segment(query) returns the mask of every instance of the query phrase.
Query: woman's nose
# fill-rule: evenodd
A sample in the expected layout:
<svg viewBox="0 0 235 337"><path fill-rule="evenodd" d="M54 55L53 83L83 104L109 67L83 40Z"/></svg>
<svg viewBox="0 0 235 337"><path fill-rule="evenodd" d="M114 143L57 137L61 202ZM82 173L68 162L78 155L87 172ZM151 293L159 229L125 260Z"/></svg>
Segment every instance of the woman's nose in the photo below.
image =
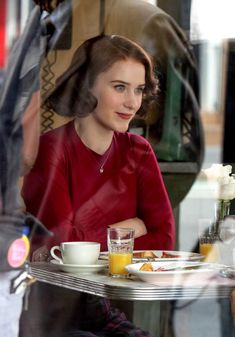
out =
<svg viewBox="0 0 235 337"><path fill-rule="evenodd" d="M140 104L139 101L141 100L133 93L129 93L126 97L125 99L124 106L131 110L135 110L138 109L138 108Z"/></svg>

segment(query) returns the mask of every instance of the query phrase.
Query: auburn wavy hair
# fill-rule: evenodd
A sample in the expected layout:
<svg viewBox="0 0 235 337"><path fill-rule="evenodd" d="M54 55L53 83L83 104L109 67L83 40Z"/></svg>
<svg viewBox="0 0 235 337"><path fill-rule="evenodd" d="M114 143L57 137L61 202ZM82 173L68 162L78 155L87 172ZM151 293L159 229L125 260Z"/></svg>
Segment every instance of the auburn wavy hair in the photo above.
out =
<svg viewBox="0 0 235 337"><path fill-rule="evenodd" d="M98 75L103 72L107 71L115 62L122 60L132 59L144 65L145 71L145 86L142 103L141 107L137 113L142 116L146 114L150 103L154 100L156 100L158 85L157 79L154 77L153 66L150 57L144 49L136 43L124 37L115 35L110 36L104 35L87 40L79 47L75 53L70 66L67 70L56 82L56 89L49 96L46 100L46 104L60 115L72 117L84 117L93 112L97 104L97 98L90 92Z"/></svg>

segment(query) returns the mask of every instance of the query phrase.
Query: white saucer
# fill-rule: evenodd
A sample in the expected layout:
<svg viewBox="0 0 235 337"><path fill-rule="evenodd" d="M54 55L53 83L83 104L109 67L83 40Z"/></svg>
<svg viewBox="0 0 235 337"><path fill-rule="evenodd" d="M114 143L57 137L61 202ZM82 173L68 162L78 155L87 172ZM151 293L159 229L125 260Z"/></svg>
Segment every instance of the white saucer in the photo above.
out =
<svg viewBox="0 0 235 337"><path fill-rule="evenodd" d="M72 273L81 274L86 274L95 273L105 269L108 266L107 261L103 261L99 260L96 265L82 265L66 264L62 264L58 261L54 259L49 262L55 265L61 270L65 272Z"/></svg>

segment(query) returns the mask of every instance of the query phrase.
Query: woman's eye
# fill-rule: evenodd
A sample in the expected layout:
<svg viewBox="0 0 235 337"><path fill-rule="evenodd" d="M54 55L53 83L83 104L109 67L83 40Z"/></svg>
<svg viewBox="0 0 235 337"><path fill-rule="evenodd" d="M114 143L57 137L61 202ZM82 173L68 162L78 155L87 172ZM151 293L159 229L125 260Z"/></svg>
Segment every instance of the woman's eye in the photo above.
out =
<svg viewBox="0 0 235 337"><path fill-rule="evenodd" d="M136 94L141 94L141 96L144 92L144 88L143 87L139 87L141 88L138 88L134 91L136 91Z"/></svg>
<svg viewBox="0 0 235 337"><path fill-rule="evenodd" d="M119 92L123 92L125 90L125 86L123 85L115 85L115 90Z"/></svg>

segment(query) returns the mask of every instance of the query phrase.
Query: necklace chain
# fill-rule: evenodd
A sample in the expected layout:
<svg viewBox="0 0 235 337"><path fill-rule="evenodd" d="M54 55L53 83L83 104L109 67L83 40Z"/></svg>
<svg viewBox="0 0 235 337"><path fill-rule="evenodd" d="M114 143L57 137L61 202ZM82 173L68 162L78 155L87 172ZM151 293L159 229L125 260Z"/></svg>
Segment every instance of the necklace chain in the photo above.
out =
<svg viewBox="0 0 235 337"><path fill-rule="evenodd" d="M91 150L90 149L89 153L90 151L92 156L99 166L99 171L101 175L104 171L104 166L106 163L108 159L111 152L112 145L111 147L111 144L107 151L104 159L102 163L98 160L97 159L95 156L94 152L93 154Z"/></svg>
<svg viewBox="0 0 235 337"><path fill-rule="evenodd" d="M101 175L104 171L104 166L106 163L110 155L112 147L110 144L110 146L106 152L105 154L105 158L104 158L103 162L99 161L96 157L96 153L94 153L94 151L90 149L85 145L84 145L88 153L89 151L90 155L93 159L97 163L99 167L98 169Z"/></svg>
<svg viewBox="0 0 235 337"><path fill-rule="evenodd" d="M111 143L107 151L106 150L104 161L102 163L95 157L95 153L93 153L93 150L92 150L88 147L82 142L84 145L87 151L91 154L93 158L99 166L99 171L101 175L104 171L104 166L106 163L108 159L111 152L112 146L112 141ZM75 121L74 120L75 130L79 137L81 141L82 141L78 131L78 129Z"/></svg>
<svg viewBox="0 0 235 337"><path fill-rule="evenodd" d="M104 171L104 166L107 161L109 157L109 155L111 151L111 146L108 150L108 152L104 160L99 169L100 174L102 174ZM95 157L94 158L97 160Z"/></svg>

